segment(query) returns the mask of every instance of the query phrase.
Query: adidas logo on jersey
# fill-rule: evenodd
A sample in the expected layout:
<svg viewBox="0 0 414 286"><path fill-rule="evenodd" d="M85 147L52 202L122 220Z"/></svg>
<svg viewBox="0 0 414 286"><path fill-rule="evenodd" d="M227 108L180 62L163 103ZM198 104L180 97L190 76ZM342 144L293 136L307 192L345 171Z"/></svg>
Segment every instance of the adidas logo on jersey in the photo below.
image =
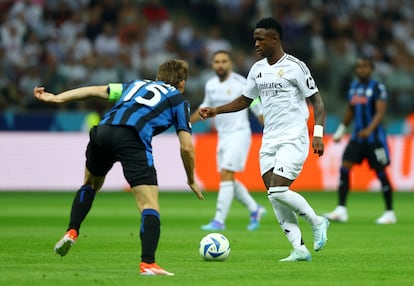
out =
<svg viewBox="0 0 414 286"><path fill-rule="evenodd" d="M276 170L283 173L283 167L281 167Z"/></svg>

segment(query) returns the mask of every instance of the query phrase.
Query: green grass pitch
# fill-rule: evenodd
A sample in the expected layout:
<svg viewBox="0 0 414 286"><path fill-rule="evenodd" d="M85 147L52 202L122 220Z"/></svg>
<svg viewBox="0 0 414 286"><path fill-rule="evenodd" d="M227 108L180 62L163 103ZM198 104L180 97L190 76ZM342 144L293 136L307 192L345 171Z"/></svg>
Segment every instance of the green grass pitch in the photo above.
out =
<svg viewBox="0 0 414 286"><path fill-rule="evenodd" d="M140 251L139 232L140 219L132 193L102 192L96 197L93 208L82 226L80 237L67 256L63 258L53 253L53 245L64 234L74 193L0 192L0 285L123 285L192 285L250 285L365 285L414 285L414 234L413 219L414 193L395 193L395 208L399 223L392 225L377 225L373 222L383 212L383 201L380 193L350 193L348 211L351 220L346 224L332 223L328 235L329 239L325 249L316 253L312 251L313 262L280 263L279 259L289 255L290 245L278 225L264 193L253 193L254 197L268 209L259 231L247 232L248 213L238 202L234 202L227 221L227 229L223 232L230 241L232 249L229 258L223 262L205 262L198 255L198 242L207 233L200 230L200 225L207 223L214 214L217 193L205 193L206 201L199 201L189 192L160 193L161 211L161 238L157 254L157 262L166 269L175 273L175 277L140 277L138 267ZM319 214L332 210L336 203L336 192L308 192L302 193ZM310 250L313 243L310 225L300 219L304 239Z"/></svg>

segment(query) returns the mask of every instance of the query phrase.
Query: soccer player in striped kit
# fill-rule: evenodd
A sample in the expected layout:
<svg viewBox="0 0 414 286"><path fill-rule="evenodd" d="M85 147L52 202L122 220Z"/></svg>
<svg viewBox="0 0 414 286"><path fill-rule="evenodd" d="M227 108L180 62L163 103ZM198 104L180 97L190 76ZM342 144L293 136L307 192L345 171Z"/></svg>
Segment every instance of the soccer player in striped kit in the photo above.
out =
<svg viewBox="0 0 414 286"><path fill-rule="evenodd" d="M97 98L116 102L113 108L105 114L99 124L90 130L90 139L86 151L86 164L84 182L76 194L72 206L69 223L66 234L55 244L55 252L62 256L66 255L78 237L81 224L86 217L92 205L95 195L101 188L107 174L115 162L119 161L122 166L125 178L130 185L141 215L140 237L141 241L141 254L140 271L141 275L175 275L163 269L155 262L155 254L160 235L160 214L156 171L153 163L152 148L152 137L166 130L171 126L175 127L180 143L180 152L187 178L187 184L200 200L204 198L194 176L194 148L192 143L189 104L182 96L187 78L188 70L188 65L185 61L172 59L165 62L159 66L156 80L133 80L126 83L111 83L107 85L83 87L66 91L56 95L46 92L44 87L34 87L34 94L37 99L45 102L62 103L90 98Z"/></svg>
<svg viewBox="0 0 414 286"><path fill-rule="evenodd" d="M393 190L387 174L385 170L390 163L390 159L389 152L386 140L386 132L382 122L386 111L387 101L387 92L384 84L372 78L372 74L374 70L374 64L371 59L364 57L360 57L357 61L355 67L355 72L357 77L351 84L348 94L348 101L349 103L342 122L338 127L333 136L334 141L338 142L345 133L347 126L354 120L354 128L349 142L344 152L340 172L340 180L338 192L338 206L331 212L324 215L329 219L335 221L344 222L348 222L348 214L346 206L346 202L350 187L350 173L351 169L354 164L360 164L365 158L368 161L370 168L374 170L382 186L382 192L385 204L385 212L376 221L377 224L395 224L397 221L393 208Z"/></svg>

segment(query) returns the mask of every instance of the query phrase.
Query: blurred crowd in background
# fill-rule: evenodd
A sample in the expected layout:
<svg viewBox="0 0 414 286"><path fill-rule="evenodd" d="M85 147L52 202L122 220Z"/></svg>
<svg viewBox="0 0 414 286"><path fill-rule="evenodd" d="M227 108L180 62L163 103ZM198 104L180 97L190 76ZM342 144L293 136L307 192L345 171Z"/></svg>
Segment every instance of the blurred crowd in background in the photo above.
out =
<svg viewBox="0 0 414 286"><path fill-rule="evenodd" d="M375 64L375 76L386 84L389 94L387 121L403 120L414 111L414 1L410 0L197 0L22 0L14 1L0 0L0 111L19 113L46 112L57 108L35 102L32 94L33 86L46 86L48 91L57 92L80 86L105 84L111 82L122 82L137 78L154 78L159 64L168 58L181 58L190 62L190 74L185 92L190 101L192 108L196 108L203 98L204 84L212 74L210 68L211 54L217 50L229 50L233 53L235 71L246 76L251 64L257 60L252 36L255 24L261 17L272 16L281 22L285 30L284 43L285 51L298 57L309 66L325 101L328 115L341 117L346 103L346 94L350 81L353 77L353 66L357 57L362 55L372 57ZM112 104L91 101L69 104L60 108L66 111L83 111L104 112Z"/></svg>

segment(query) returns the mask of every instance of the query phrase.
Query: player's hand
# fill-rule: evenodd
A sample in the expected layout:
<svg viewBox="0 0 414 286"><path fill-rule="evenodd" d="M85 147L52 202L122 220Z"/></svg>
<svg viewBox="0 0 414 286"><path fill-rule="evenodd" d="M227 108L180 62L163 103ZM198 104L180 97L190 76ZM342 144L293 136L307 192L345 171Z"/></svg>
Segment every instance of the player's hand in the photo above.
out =
<svg viewBox="0 0 414 286"><path fill-rule="evenodd" d="M33 91L35 98L41 101L48 102L53 102L53 100L55 97L55 95L51 93L45 92L45 88L43 87L35 87Z"/></svg>
<svg viewBox="0 0 414 286"><path fill-rule="evenodd" d="M202 121L206 120L208 118L215 117L217 113L216 108L208 107L203 107L199 109L199 114Z"/></svg>
<svg viewBox="0 0 414 286"><path fill-rule="evenodd" d="M190 184L190 183L188 184L191 189L195 194L198 198L200 200L204 200L204 197L198 184L194 182L195 183Z"/></svg>
<svg viewBox="0 0 414 286"><path fill-rule="evenodd" d="M365 139L369 137L371 133L371 131L367 129L362 129L362 130L358 132L358 137L361 138Z"/></svg>
<svg viewBox="0 0 414 286"><path fill-rule="evenodd" d="M323 155L324 151L324 147L323 138L321 137L313 137L312 144L313 149L315 154L318 154L319 157Z"/></svg>

